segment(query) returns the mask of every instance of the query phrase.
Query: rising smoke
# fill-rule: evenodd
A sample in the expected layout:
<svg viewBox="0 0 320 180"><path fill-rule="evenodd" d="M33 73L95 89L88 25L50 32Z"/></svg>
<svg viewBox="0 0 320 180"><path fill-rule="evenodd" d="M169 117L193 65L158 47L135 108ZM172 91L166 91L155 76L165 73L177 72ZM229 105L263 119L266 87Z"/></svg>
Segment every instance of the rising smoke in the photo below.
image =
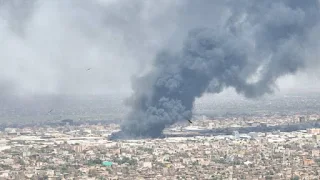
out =
<svg viewBox="0 0 320 180"><path fill-rule="evenodd" d="M308 1L294 0L269 1L259 0L247 0L245 1L226 1L231 15L225 23L215 28L197 27L190 31L180 51L176 53L165 50L158 53L152 71L148 74L133 81L133 87L134 93L130 100L130 104L133 109L121 126L122 130L114 137L159 137L165 127L179 121L191 118L193 105L195 98L202 96L204 92L218 93L229 87L233 87L238 93L250 98L258 97L268 93L272 93L276 87L275 81L282 76L295 73L306 66L306 57L312 39L308 39L308 33L319 25L319 0L313 0Z"/></svg>

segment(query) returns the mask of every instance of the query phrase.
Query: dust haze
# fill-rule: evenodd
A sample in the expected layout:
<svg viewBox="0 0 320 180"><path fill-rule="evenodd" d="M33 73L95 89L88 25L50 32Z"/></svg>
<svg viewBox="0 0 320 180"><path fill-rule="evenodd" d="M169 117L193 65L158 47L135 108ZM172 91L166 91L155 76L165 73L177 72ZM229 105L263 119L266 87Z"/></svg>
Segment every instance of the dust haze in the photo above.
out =
<svg viewBox="0 0 320 180"><path fill-rule="evenodd" d="M170 1L165 1L156 3L149 3L145 1L129 1L125 0L119 1L88 0L70 1L59 0L55 1L27 0L0 0L0 38L1 42L0 63L1 69L0 80L3 93L10 93L19 95L46 94L101 94L117 92L130 92L130 79L133 74L137 74L144 71L148 60L152 59L157 50L162 47L175 29L175 11L176 5ZM93 68L87 72L87 68Z"/></svg>
<svg viewBox="0 0 320 180"><path fill-rule="evenodd" d="M158 105L175 105L177 114L166 117L159 126L145 122L142 129L137 129L132 133L136 135L144 131L146 135L155 128L158 136L163 127L176 121L192 115L193 100L201 97L203 93L219 93L229 88L245 96L256 97L269 93L289 91L319 89L319 50L318 34L319 30L318 1L312 0L307 3L298 0L273 2L247 0L241 1L230 0L226 1L219 0L215 1L171 0L155 1L135 0L80 0L68 1L60 0L52 1L30 0L0 0L0 94L0 100L14 103L15 97L29 98L40 95L73 95L82 96L96 94L112 94L123 96L133 95L130 100L133 111L129 114L124 128L134 129L131 125L139 122L141 117L131 120L133 112L145 116L145 102L150 101L155 113ZM180 92L175 80L167 81L172 72L190 70L190 66L198 72L203 71L208 73L197 76L196 79L205 82L197 92L176 98L173 92ZM204 67L206 63L205 58L214 56L234 58L240 70L230 68L226 71L218 66L211 64L214 72ZM207 40L219 48L213 53L199 42ZM192 79L174 73L175 77L189 80L189 87L197 87L201 85L192 83ZM165 87L170 87L168 92L152 89L156 82ZM241 78L232 82L225 79L232 73ZM260 84L255 86L247 85L247 79ZM195 59L200 57L204 60L200 62ZM194 92L195 89L183 88ZM185 56L189 52L189 61ZM60 97L55 101L62 101Z"/></svg>

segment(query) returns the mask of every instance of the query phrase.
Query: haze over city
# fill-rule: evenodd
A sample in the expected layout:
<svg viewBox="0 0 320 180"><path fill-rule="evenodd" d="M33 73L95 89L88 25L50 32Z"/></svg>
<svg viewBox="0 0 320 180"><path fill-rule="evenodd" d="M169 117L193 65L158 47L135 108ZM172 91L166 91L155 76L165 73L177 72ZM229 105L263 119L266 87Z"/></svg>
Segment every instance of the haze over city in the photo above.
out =
<svg viewBox="0 0 320 180"><path fill-rule="evenodd" d="M67 2L63 1L28 1L18 0L10 1L2 0L1 5L1 12L0 35L2 40L0 57L2 70L0 75L1 95L2 99L10 99L10 97L23 97L24 101L34 101L34 96L46 96L55 95L48 106L54 106L54 103L63 101L64 98L57 98L61 95L81 97L91 95L108 95L124 98L129 97L132 93L132 77L146 74L154 62L158 53L164 49L169 49L174 52L179 51L189 31L197 27L215 28L225 23L232 15L230 11L236 3L219 1L212 2L174 1L149 2L143 1L123 1L102 0L88 1L84 0ZM297 92L301 93L319 90L318 50L316 27L308 35L308 51L305 57L306 67L299 70L295 73L282 76L277 79L275 93ZM232 94L237 96L232 87L218 96L228 96ZM245 2L242 7L249 6L249 2ZM245 27L246 31L250 32L250 27ZM90 71L85 71L90 67Z"/></svg>
<svg viewBox="0 0 320 180"><path fill-rule="evenodd" d="M319 42L320 18L320 0L282 0L276 1L238 0L160 0L74 0L70 1L60 0L49 1L37 0L0 0L0 178L15 179L66 179L75 177L83 179L111 177L115 179L139 178L150 179L191 179L270 179L319 178L320 154L320 67L320 46Z"/></svg>
<svg viewBox="0 0 320 180"><path fill-rule="evenodd" d="M107 0L79 1L29 1L17 0L11 1L1 0L1 20L0 24L1 38L1 79L2 93L13 93L29 95L40 94L101 94L125 92L130 94L131 90L130 78L134 75L138 75L148 70L159 50L164 48L169 49L174 49L179 47L189 30L196 27L213 27L229 18L227 6L222 1L197 3L190 1L162 1L157 3L139 0L134 2L126 0L118 1ZM319 77L319 71L313 64L296 75L281 78L278 83L279 90L283 91L288 90L293 91L302 89L319 88L317 77ZM313 59L317 62L318 54L318 46L314 45L312 50L308 50L308 58ZM317 39L318 33L313 33L311 39ZM186 12L194 12L197 11L196 16ZM93 68L87 73L86 68Z"/></svg>

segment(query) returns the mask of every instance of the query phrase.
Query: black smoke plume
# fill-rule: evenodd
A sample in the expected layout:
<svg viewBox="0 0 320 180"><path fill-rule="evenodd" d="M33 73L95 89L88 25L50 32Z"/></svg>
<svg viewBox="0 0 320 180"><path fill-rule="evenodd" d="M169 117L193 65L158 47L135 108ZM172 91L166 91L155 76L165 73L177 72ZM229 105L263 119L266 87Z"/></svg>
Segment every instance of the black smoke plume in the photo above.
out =
<svg viewBox="0 0 320 180"><path fill-rule="evenodd" d="M164 50L157 55L152 71L148 74L134 80L133 85L134 93L130 100L130 104L133 109L121 126L121 131L114 137L149 137L153 138L161 136L163 128L181 120L186 120L192 116L193 103L196 97L200 97L204 92L219 93L227 87L233 87L238 93L250 98L258 97L268 93L272 93L276 87L275 81L283 75L292 74L305 67L306 61L304 57L308 49L308 32L317 26L319 21L319 0L313 0L306 1L296 0L269 1L259 0L248 0L246 1L227 1L228 7L232 14L225 24L214 29L208 28L196 28L190 31L180 52L176 53ZM256 80L250 80L253 76Z"/></svg>

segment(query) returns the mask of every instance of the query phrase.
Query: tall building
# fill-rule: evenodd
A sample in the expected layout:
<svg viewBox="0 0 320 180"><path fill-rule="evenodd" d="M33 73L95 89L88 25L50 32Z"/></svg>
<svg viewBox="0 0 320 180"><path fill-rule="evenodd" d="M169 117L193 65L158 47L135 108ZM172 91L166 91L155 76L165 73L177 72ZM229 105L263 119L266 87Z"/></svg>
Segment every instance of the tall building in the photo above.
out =
<svg viewBox="0 0 320 180"><path fill-rule="evenodd" d="M301 122L305 122L306 120L307 119L303 116L300 116L299 119L300 124Z"/></svg>
<svg viewBox="0 0 320 180"><path fill-rule="evenodd" d="M233 135L235 139L239 139L240 137L240 135L238 131L233 131Z"/></svg>

